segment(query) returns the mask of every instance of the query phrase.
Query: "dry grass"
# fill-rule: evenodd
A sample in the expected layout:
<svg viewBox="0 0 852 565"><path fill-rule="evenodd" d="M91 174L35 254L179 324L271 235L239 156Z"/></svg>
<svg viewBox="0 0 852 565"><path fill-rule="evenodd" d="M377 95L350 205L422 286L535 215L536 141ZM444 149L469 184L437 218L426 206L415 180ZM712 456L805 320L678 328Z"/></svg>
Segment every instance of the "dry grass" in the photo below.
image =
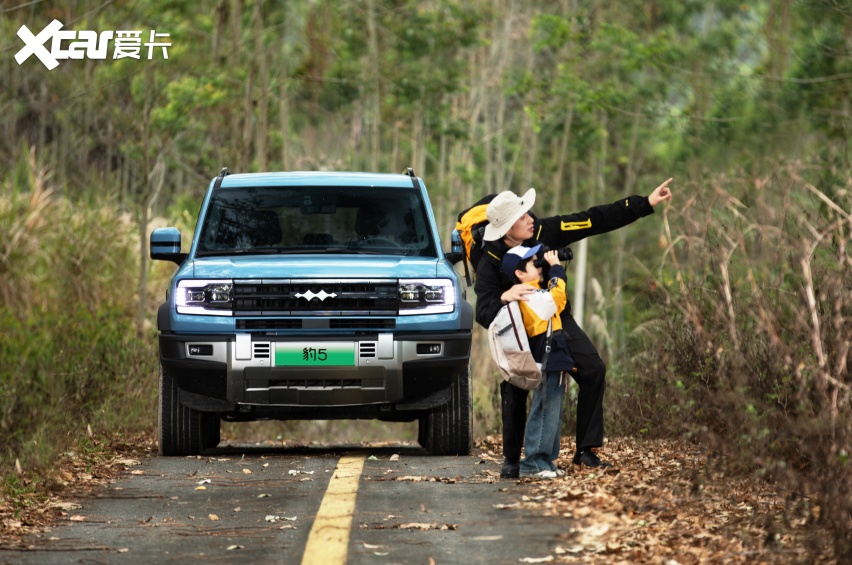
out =
<svg viewBox="0 0 852 565"><path fill-rule="evenodd" d="M640 329L644 336L633 364L635 378L621 384L616 392L618 416L631 421L633 430L698 439L713 453L727 457L729 470L778 482L791 491L814 496L821 508L819 523L834 533L835 549L839 556L852 557L852 478L849 461L852 426L848 364L852 331L852 268L849 245L852 229L850 186L819 189L804 179L808 172L791 166L765 178L717 178L707 186L688 186L682 192L694 195L664 217L669 244L657 273L649 273L655 290L648 297L656 303L660 318Z"/></svg>
<svg viewBox="0 0 852 565"><path fill-rule="evenodd" d="M58 453L82 431L90 427L97 431L129 429L150 429L154 420L152 399L155 394L155 336L138 334L132 317L136 303L137 242L131 221L112 202L102 199L94 205L69 200L51 188L49 175L37 162L32 151L19 169L28 171L25 180L13 175L0 180L0 318L4 336L0 344L0 434L4 439L0 455L1 475L10 476L16 466L26 473L40 473L50 466Z"/></svg>

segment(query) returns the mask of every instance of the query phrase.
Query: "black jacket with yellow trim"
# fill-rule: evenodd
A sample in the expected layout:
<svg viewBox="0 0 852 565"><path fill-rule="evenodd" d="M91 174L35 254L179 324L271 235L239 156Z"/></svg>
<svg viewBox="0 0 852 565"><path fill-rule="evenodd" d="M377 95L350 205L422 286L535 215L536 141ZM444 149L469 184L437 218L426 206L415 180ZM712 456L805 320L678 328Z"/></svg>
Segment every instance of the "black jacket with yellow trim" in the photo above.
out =
<svg viewBox="0 0 852 565"><path fill-rule="evenodd" d="M533 237L522 244L532 246L542 243L553 249L560 249L584 238L609 232L630 224L636 220L655 213L646 196L633 195L610 204L596 206L584 211L571 214L554 216L535 220ZM499 297L514 284L503 272L501 266L502 257L509 248L502 240L485 242L483 246L483 256L476 268L476 279L474 290L476 297L476 320L481 326L488 328L502 305Z"/></svg>

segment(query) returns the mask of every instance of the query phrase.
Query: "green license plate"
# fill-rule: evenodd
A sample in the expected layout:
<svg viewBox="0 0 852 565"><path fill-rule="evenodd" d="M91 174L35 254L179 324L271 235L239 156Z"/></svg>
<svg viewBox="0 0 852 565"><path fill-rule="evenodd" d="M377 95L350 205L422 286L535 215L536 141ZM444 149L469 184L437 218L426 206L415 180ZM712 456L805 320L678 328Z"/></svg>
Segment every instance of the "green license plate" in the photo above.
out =
<svg viewBox="0 0 852 565"><path fill-rule="evenodd" d="M298 366L319 367L342 366L355 366L355 342L315 342L309 343L299 342L275 343L275 367Z"/></svg>

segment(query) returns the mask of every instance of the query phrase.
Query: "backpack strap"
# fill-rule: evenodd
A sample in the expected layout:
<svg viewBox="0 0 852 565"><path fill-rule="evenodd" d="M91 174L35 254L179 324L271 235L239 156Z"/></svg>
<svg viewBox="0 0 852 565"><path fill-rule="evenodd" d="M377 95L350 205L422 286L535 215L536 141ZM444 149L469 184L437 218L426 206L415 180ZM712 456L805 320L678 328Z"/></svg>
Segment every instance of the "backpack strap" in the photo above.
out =
<svg viewBox="0 0 852 565"><path fill-rule="evenodd" d="M551 342L553 333L552 330L552 319L548 320L547 332L546 336L545 351L541 362L542 372L543 377L544 375L547 360L551 349Z"/></svg>

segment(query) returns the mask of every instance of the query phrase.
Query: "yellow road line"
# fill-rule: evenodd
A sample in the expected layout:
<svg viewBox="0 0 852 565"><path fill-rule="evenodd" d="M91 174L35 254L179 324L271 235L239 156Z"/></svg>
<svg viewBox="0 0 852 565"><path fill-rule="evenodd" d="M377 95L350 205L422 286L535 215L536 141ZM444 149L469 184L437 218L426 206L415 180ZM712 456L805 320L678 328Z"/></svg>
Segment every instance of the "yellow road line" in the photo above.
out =
<svg viewBox="0 0 852 565"><path fill-rule="evenodd" d="M340 459L323 498L308 539L303 556L302 565L311 565L319 563L326 565L342 565L346 563L351 524L354 512L359 480L365 461L364 457L347 456Z"/></svg>

